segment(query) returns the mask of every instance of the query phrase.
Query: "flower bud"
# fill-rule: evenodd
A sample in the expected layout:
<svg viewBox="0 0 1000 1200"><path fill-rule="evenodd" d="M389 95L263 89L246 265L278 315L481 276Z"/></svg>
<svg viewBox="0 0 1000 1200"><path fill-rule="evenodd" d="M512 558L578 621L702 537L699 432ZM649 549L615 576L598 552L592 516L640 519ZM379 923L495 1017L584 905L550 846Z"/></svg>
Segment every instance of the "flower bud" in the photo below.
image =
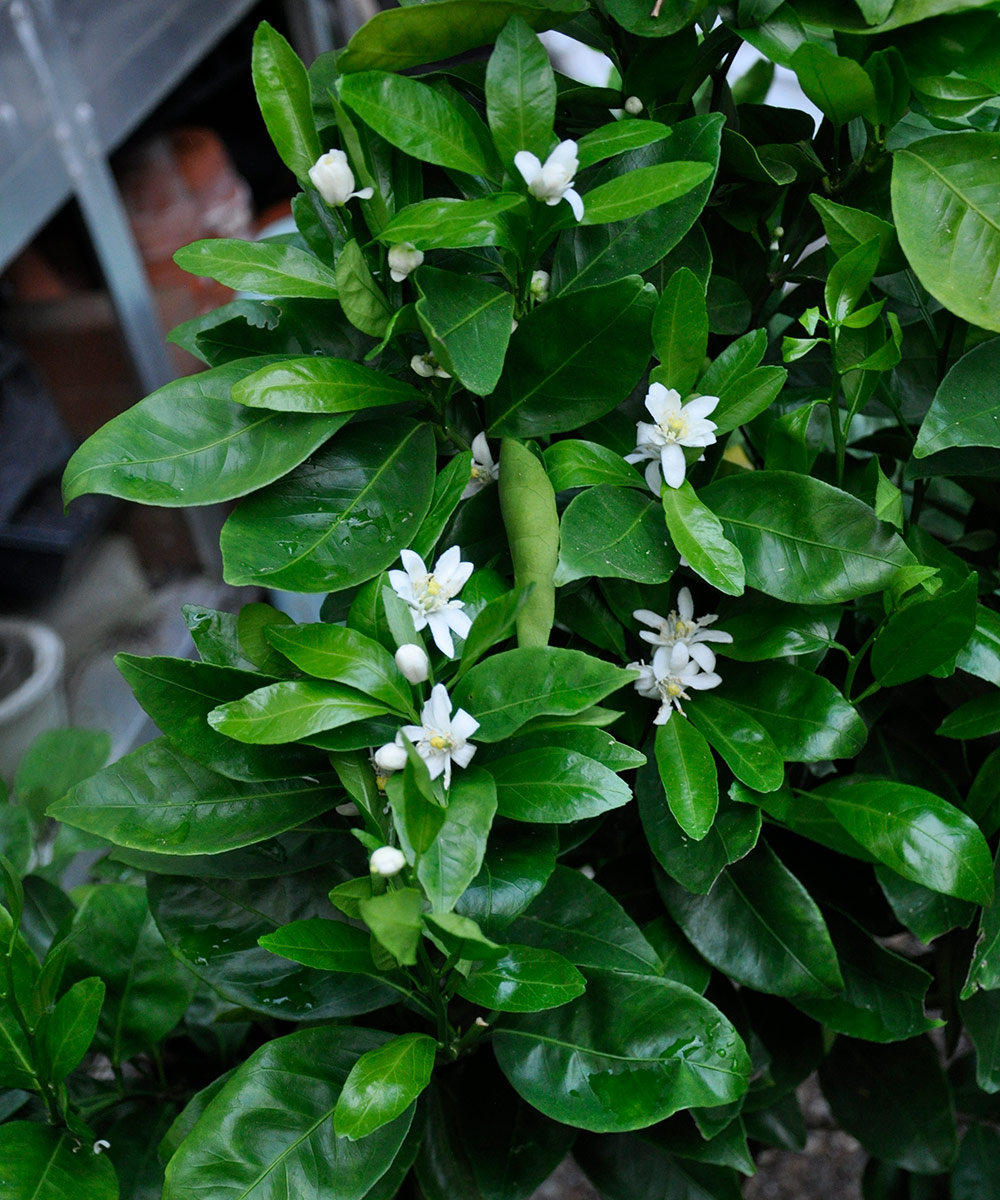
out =
<svg viewBox="0 0 1000 1200"><path fill-rule="evenodd" d="M332 206L341 206L354 197L366 199L372 196L374 190L370 187L355 191L355 179L346 155L342 150L334 149L322 155L308 171L309 178L326 202Z"/></svg>
<svg viewBox="0 0 1000 1200"><path fill-rule="evenodd" d="M532 272L529 290L534 299L541 302L547 300L549 296L550 276L548 272L539 269Z"/></svg>
<svg viewBox="0 0 1000 1200"><path fill-rule="evenodd" d="M642 100L638 96L632 95L627 98L624 103L624 109L629 115L636 116L642 112L644 107Z"/></svg>
<svg viewBox="0 0 1000 1200"><path fill-rule="evenodd" d="M395 662L402 675L412 684L422 683L427 680L429 673L429 660L425 650L420 644L409 643L399 647L395 655Z"/></svg>
<svg viewBox="0 0 1000 1200"><path fill-rule="evenodd" d="M390 877L399 873L406 864L406 860L402 852L397 848L389 846L381 846L372 853L370 860L370 874L386 877Z"/></svg>
<svg viewBox="0 0 1000 1200"><path fill-rule="evenodd" d="M393 244L389 249L387 259L391 278L396 282L401 282L413 271L421 265L424 260L424 253L417 249L409 242Z"/></svg>
<svg viewBox="0 0 1000 1200"><path fill-rule="evenodd" d="M377 749L373 756L376 767L381 771L387 773L402 770L407 760L407 754L404 747L393 743L387 743Z"/></svg>

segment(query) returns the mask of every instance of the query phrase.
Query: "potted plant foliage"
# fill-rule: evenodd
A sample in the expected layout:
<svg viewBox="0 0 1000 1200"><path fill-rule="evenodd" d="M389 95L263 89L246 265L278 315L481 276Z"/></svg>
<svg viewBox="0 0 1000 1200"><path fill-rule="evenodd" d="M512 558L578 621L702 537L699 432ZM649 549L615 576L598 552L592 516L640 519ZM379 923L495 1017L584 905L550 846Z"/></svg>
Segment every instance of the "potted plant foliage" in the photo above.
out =
<svg viewBox="0 0 1000 1200"><path fill-rule="evenodd" d="M207 365L118 416L78 450L65 473L66 501L93 491L169 507L236 501L220 537L227 582L324 595L321 621L298 625L268 604L186 611L197 659L118 657L119 667L164 736L68 790L49 815L112 846L104 872L41 965L17 932L19 872L11 867L0 1085L35 1093L0 1129L0 1196L49 1197L63 1177L85 1198L160 1193L170 1200L236 1198L526 1200L570 1150L606 1200L736 1196L760 1146L802 1147L806 1135L795 1087L815 1070L836 1121L869 1151L868 1197L993 1195L1000 1152L1000 930L992 855L1000 822L1000 619L996 604L1000 341L1000 17L991 5L943 0L744 0L724 7L670 0L442 0L385 11L308 70L267 24L255 37L253 75L265 125L302 189L292 203L298 234L260 243L203 240L177 253L182 267L250 294L171 335ZM98 927L116 961L117 905L147 941L125 985L111 966L104 1011L78 982L61 996L50 960ZM584 85L554 70L538 34L553 27L609 56L607 87ZM106 1070L70 1076L40 1024L76 1027ZM764 102L774 65L793 71L823 120ZM732 59L746 43L762 61L731 84Z"/></svg>

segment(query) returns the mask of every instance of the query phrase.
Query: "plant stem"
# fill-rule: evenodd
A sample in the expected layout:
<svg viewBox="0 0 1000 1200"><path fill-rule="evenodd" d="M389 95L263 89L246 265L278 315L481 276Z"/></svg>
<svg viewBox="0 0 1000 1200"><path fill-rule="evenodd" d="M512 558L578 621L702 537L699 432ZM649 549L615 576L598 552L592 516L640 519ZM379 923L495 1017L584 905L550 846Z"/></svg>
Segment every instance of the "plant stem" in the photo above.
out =
<svg viewBox="0 0 1000 1200"><path fill-rule="evenodd" d="M425 988L431 1002L436 1023L438 1040L442 1046L447 1047L450 1043L450 1029L447 1018L447 1010L441 994L440 985L440 976L431 962L425 946L421 943L418 949L418 960L424 980Z"/></svg>
<svg viewBox="0 0 1000 1200"><path fill-rule="evenodd" d="M846 439L841 417L841 411L839 403L840 387L840 376L835 372L828 405L830 412L836 459L836 475L838 487L842 487L844 478L846 454Z"/></svg>

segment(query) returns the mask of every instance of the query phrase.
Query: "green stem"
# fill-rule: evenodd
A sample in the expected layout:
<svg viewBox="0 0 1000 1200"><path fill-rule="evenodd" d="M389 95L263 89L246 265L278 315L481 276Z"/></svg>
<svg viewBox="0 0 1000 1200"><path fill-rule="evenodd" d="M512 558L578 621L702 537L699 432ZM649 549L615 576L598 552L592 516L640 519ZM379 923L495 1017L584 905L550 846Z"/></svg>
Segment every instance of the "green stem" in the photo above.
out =
<svg viewBox="0 0 1000 1200"><path fill-rule="evenodd" d="M431 962L425 946L421 943L418 949L418 961L423 977L426 992L433 1006L433 1013L436 1023L438 1040L441 1045L447 1047L450 1042L450 1029L447 1018L447 1010L441 994L440 985L440 976Z"/></svg>
<svg viewBox="0 0 1000 1200"><path fill-rule="evenodd" d="M844 681L844 694L850 701L852 688L856 673L863 657L874 641L881 627L881 621L875 627L854 655L851 655Z"/></svg>
<svg viewBox="0 0 1000 1200"><path fill-rule="evenodd" d="M846 439L841 417L841 411L839 402L840 388L840 376L835 372L828 405L830 411L836 460L836 474L838 487L842 487L844 478L846 455Z"/></svg>

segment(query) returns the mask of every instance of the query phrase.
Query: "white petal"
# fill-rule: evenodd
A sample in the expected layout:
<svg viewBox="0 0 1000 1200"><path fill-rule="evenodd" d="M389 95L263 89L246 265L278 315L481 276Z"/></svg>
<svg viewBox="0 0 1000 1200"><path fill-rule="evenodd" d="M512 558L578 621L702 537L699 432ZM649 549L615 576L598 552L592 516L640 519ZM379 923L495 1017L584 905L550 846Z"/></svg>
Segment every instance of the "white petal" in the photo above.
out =
<svg viewBox="0 0 1000 1200"><path fill-rule="evenodd" d="M575 189L570 188L565 191L563 198L569 202L575 218L578 222L582 220L584 215L584 201Z"/></svg>
<svg viewBox="0 0 1000 1200"><path fill-rule="evenodd" d="M546 161L546 166L558 166L566 170L571 177L578 168L578 147L576 142L572 140L566 140L559 143L555 149L550 153Z"/></svg>
<svg viewBox="0 0 1000 1200"><path fill-rule="evenodd" d="M666 677L672 673L671 660L672 654L676 650L676 646L672 647L660 646L653 656L651 668L653 674L658 680Z"/></svg>
<svg viewBox="0 0 1000 1200"><path fill-rule="evenodd" d="M528 186L540 175L542 168L540 160L531 152L523 150L517 152L514 157L514 164Z"/></svg>
<svg viewBox="0 0 1000 1200"><path fill-rule="evenodd" d="M690 653L688 648L683 642L679 642L670 648L669 657L669 674L680 675L688 665L690 661Z"/></svg>
<svg viewBox="0 0 1000 1200"><path fill-rule="evenodd" d="M661 462L664 479L668 486L672 488L679 488L684 482L686 467L686 462L683 451L680 446L674 442L663 447L661 451Z"/></svg>
<svg viewBox="0 0 1000 1200"><path fill-rule="evenodd" d="M456 570L452 573L449 584L448 589L452 596L457 595L462 589L470 577L474 570L474 564L470 562L460 562Z"/></svg>
<svg viewBox="0 0 1000 1200"><path fill-rule="evenodd" d="M656 446L664 444L664 435L658 425L639 421L636 427L636 436L637 448L646 445Z"/></svg>
<svg viewBox="0 0 1000 1200"><path fill-rule="evenodd" d="M679 590L677 598L677 611L680 617L686 622L690 622L693 616L694 611L693 600L689 588L684 587Z"/></svg>
<svg viewBox="0 0 1000 1200"><path fill-rule="evenodd" d="M673 709L670 701L665 701L661 706L653 723L657 725L662 725L667 723L671 717Z"/></svg>
<svg viewBox="0 0 1000 1200"><path fill-rule="evenodd" d="M403 549L400 554L400 558L407 573L411 578L419 578L428 574L427 568L422 558L410 549Z"/></svg>
<svg viewBox="0 0 1000 1200"><path fill-rule="evenodd" d="M655 629L660 627L665 623L665 619L653 611L644 609L634 610L632 614L634 619Z"/></svg>
<svg viewBox="0 0 1000 1200"><path fill-rule="evenodd" d="M704 418L714 411L719 402L719 398L714 396L701 396L693 399L683 406L683 412L686 417L695 419Z"/></svg>
<svg viewBox="0 0 1000 1200"><path fill-rule="evenodd" d="M458 747L452 751L451 756L452 761L462 767L467 767L476 753L477 747L467 743L466 745Z"/></svg>
<svg viewBox="0 0 1000 1200"><path fill-rule="evenodd" d="M444 684L434 684L430 698L425 707L425 714L429 708L430 722L424 718L426 724L431 724L433 728L443 732L448 730L450 726L452 704Z"/></svg>
<svg viewBox="0 0 1000 1200"><path fill-rule="evenodd" d="M412 581L410 575L403 571L393 569L388 572L388 577L393 590L403 599L412 600L413 596Z"/></svg>
<svg viewBox="0 0 1000 1200"><path fill-rule="evenodd" d="M696 637L699 642L733 643L733 639L732 635L722 630L707 630L703 629L698 631ZM702 622L706 619L702 617Z"/></svg>
<svg viewBox="0 0 1000 1200"><path fill-rule="evenodd" d="M644 475L646 483L650 490L655 496L659 497L661 493L661 479L660 462L654 458L647 466Z"/></svg>
<svg viewBox="0 0 1000 1200"><path fill-rule="evenodd" d="M406 725L397 732L395 741L398 745L402 745L404 737L413 744L416 745L423 737L426 731L422 726Z"/></svg>
<svg viewBox="0 0 1000 1200"><path fill-rule="evenodd" d="M454 646L446 610L441 610L427 615L427 624L430 628L432 639L439 650L449 658L454 657Z"/></svg>
<svg viewBox="0 0 1000 1200"><path fill-rule="evenodd" d="M704 690L718 686L723 681L717 673L705 671L684 679L685 688L692 688L696 690Z"/></svg>
<svg viewBox="0 0 1000 1200"><path fill-rule="evenodd" d="M441 612L446 618L450 629L458 636L464 639L468 637L472 622L467 613L460 607L453 607L449 606Z"/></svg>
<svg viewBox="0 0 1000 1200"><path fill-rule="evenodd" d="M689 646L691 657L704 671L709 672L713 671L716 664L716 656L708 646L701 642L693 643Z"/></svg>
<svg viewBox="0 0 1000 1200"><path fill-rule="evenodd" d="M465 500L476 494L483 489L487 484L487 480L480 478L470 478L463 491L460 496L460 500Z"/></svg>
<svg viewBox="0 0 1000 1200"><path fill-rule="evenodd" d="M452 575L459 565L461 558L461 552L459 547L456 545L449 548L439 556L435 564L433 573L438 582L447 587Z"/></svg>
<svg viewBox="0 0 1000 1200"><path fill-rule="evenodd" d="M480 726L479 722L464 709L459 709L452 718L451 725L452 732L456 740L464 741L470 739Z"/></svg>
<svg viewBox="0 0 1000 1200"><path fill-rule="evenodd" d="M475 461L483 466L492 467L494 463L485 432L480 432L473 439L471 448Z"/></svg>
<svg viewBox="0 0 1000 1200"><path fill-rule="evenodd" d="M366 200L371 198L374 193L373 187L369 186L351 193L351 198L354 197Z"/></svg>
<svg viewBox="0 0 1000 1200"><path fill-rule="evenodd" d="M445 773L445 777L446 786L450 778L450 759L448 755L438 752L434 752L423 756L427 764L429 776L433 780Z"/></svg>
<svg viewBox="0 0 1000 1200"><path fill-rule="evenodd" d="M650 385L645 398L645 406L654 420L658 424L668 412L667 404L668 390L663 384L655 382ZM671 393L676 397L676 392Z"/></svg>

